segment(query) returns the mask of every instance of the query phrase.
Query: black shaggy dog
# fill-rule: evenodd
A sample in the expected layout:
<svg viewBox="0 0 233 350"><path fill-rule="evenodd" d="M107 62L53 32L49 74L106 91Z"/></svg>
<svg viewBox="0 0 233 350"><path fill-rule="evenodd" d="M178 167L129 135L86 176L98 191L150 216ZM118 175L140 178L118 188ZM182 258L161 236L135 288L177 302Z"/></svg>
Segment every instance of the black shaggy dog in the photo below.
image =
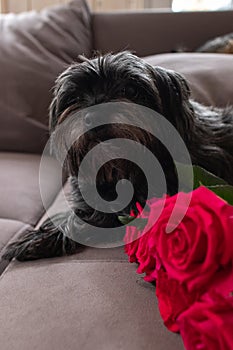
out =
<svg viewBox="0 0 233 350"><path fill-rule="evenodd" d="M159 113L174 125L184 141L191 156L192 162L225 179L228 183L233 184L233 108L220 109L204 106L190 99L190 90L185 79L178 73L158 67L153 67L143 60L128 52L122 52L117 54L109 54L95 58L91 60L86 59L80 64L73 64L57 79L50 111L50 121L51 133L56 140L55 154L59 157L60 148L64 147L63 135L56 135L56 127L66 120L71 115L77 112L84 111L84 120L78 124L78 128L85 130L85 125L90 126L95 118L99 118L98 113L85 112L88 107L116 101L144 106ZM175 167L172 159L165 147L148 132L139 128L127 125L127 120L135 118L133 108L121 112L121 117L125 124L117 124L117 118L112 125L103 126L85 134L69 148L65 163L71 182L72 205L73 211L56 215L51 222L49 218L38 230L28 232L18 240L7 247L4 258L9 260L15 257L19 260L29 260L59 256L76 252L80 246L72 238L71 232L82 235L89 235L85 231L85 225L79 223L79 218L84 222L99 227L121 227L116 211L104 213L90 207L85 201L81 193L77 179L81 162L85 155L99 142L114 138L124 138L136 141L147 147L158 159L164 171L166 177L168 193L173 194L177 192L177 177ZM116 185L119 180L124 179L128 180L134 185L134 195L132 201L121 214L125 214L135 207L136 201L144 205L147 194L147 187L144 174L139 167L129 161L122 159L114 159L105 164L98 173L96 180L96 185L101 196L109 202L116 198ZM87 173L81 181L85 192L90 186ZM114 112L107 116L110 120L114 120ZM90 174L92 170L90 165Z"/></svg>

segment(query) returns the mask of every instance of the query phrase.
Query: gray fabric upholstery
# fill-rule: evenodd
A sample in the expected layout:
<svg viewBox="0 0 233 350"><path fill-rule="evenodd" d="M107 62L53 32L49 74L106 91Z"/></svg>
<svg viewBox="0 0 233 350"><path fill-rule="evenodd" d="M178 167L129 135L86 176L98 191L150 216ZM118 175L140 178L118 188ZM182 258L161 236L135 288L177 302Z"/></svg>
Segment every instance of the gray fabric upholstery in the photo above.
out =
<svg viewBox="0 0 233 350"><path fill-rule="evenodd" d="M12 240L15 239L22 234L28 229L30 229L29 225L18 221L3 219L0 218L0 275L5 268L8 264L7 262L1 259L2 254L4 251L5 246Z"/></svg>
<svg viewBox="0 0 233 350"><path fill-rule="evenodd" d="M4 275L0 284L0 305L1 309L0 318L0 338L5 350L49 350L53 349L60 350L68 349L97 350L127 350L131 349L138 350L154 349L158 350L183 349L181 338L177 335L169 333L163 325L157 307L154 287L142 281L141 277L136 276L135 267L124 261L75 261L60 260L22 264L13 264Z"/></svg>
<svg viewBox="0 0 233 350"><path fill-rule="evenodd" d="M187 80L191 87L192 93L192 97L198 101L205 104L220 107L225 107L228 105L233 104L233 80L230 72L233 72L233 56L224 54L212 54L190 53L178 53L176 54L165 54L149 56L145 58L146 61L154 66L161 66L165 68L174 70L183 74Z"/></svg>
<svg viewBox="0 0 233 350"><path fill-rule="evenodd" d="M20 232L21 233L24 229L29 227L29 225L22 223L22 222L4 219L0 219L0 254L5 246L13 236Z"/></svg>
<svg viewBox="0 0 233 350"><path fill-rule="evenodd" d="M206 12L185 12L181 13L163 12L152 10L143 12L139 11L132 12L108 13L96 13L93 17L94 48L103 53L110 51L116 52L127 49L132 50L139 56L144 56L172 51L181 47L192 51L204 43L204 42L217 36L229 33L233 31L233 11Z"/></svg>
<svg viewBox="0 0 233 350"><path fill-rule="evenodd" d="M47 158L47 170L43 177L45 179L40 188L39 180L40 156L31 154L9 153L0 153L0 196L1 200L0 205L0 218L15 220L21 221L28 224L35 225L44 213L46 207L50 205L56 196L60 188L60 182L57 176L59 167L56 161L51 158ZM42 201L40 192L43 187L44 199L44 204Z"/></svg>
<svg viewBox="0 0 233 350"><path fill-rule="evenodd" d="M68 65L81 54L91 55L91 35L90 14L83 0L74 0L68 4L49 8L39 12L32 12L17 14L0 15L0 90L0 150L14 151L41 152L48 136L48 108L51 101L53 84L56 78L64 69Z"/></svg>

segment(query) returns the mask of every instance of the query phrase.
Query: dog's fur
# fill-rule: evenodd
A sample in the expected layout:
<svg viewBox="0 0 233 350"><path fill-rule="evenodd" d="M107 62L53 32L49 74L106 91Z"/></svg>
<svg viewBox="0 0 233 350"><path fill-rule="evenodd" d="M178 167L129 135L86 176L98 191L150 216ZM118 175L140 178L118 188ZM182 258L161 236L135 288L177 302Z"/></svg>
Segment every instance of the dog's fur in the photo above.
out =
<svg viewBox="0 0 233 350"><path fill-rule="evenodd" d="M51 133L55 132L56 126L68 118L70 114L98 104L115 101L132 102L149 108L158 112L174 125L183 139L190 153L193 164L199 165L224 179L229 183L233 185L233 108L229 107L225 109L206 107L190 99L190 90L186 81L181 75L173 71L151 66L143 60L128 52L122 52L117 54L109 54L95 58L91 60L86 59L80 64L76 63L71 66L57 79L50 111L50 121ZM69 232L74 230L79 234L85 234L85 228L79 224L77 216L85 222L100 227L119 227L118 213L103 214L89 207L83 199L78 186L77 179L80 164L83 158L93 146L102 141L113 138L126 138L140 142L153 152L162 165L166 177L168 193L172 195L177 192L177 179L174 163L165 147L148 133L140 129L127 126L127 118L134 118L133 111L127 111L125 117L126 125L122 126L115 124L98 129L91 133L86 134L73 144L68 153L66 164L70 176L73 212L57 214L54 224L48 219L38 230L29 232L18 240L8 246L4 255L4 259L11 259L15 257L20 260L29 260L71 254L77 251L79 245L69 238ZM111 201L116 197L115 186L119 179L128 179L134 186L134 197L129 206L123 212L128 214L131 209L135 209L135 203L138 202L144 205L147 194L147 187L144 175L140 169L132 163L122 159L109 162L103 166L97 177L97 188L104 199ZM89 189L88 175L83 181L83 187ZM62 143L62 135L60 135L60 143ZM114 117L109 114L109 120ZM55 153L60 154L57 148Z"/></svg>
<svg viewBox="0 0 233 350"><path fill-rule="evenodd" d="M216 37L207 41L202 45L194 50L193 50L188 47L182 45L178 45L180 46L174 48L171 52L176 53L192 52L205 53L212 53L229 54L233 54L233 33L230 33L225 35Z"/></svg>
<svg viewBox="0 0 233 350"><path fill-rule="evenodd" d="M229 54L233 54L233 33L231 33L226 35L217 37L208 41L203 45L196 50L196 52L209 53L216 53Z"/></svg>

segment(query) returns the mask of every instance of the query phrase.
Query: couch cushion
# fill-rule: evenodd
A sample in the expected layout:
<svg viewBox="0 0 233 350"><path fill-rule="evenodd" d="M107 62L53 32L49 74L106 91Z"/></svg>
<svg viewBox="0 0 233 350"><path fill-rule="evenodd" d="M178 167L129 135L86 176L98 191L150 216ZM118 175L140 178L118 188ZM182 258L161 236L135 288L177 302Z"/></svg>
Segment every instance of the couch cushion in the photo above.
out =
<svg viewBox="0 0 233 350"><path fill-rule="evenodd" d="M29 225L18 221L9 220L0 218L0 255L3 249L12 237L16 235L16 234L20 234L22 232L26 229L30 227Z"/></svg>
<svg viewBox="0 0 233 350"><path fill-rule="evenodd" d="M39 180L40 161L41 157L37 155L14 153L0 153L0 196L1 200L0 205L0 218L16 220L33 225L35 225L44 213L45 209L41 198ZM46 207L50 205L59 191L60 185L58 175L58 163L52 158L48 157L46 160L46 166L47 170L43 177L43 186L44 200Z"/></svg>
<svg viewBox="0 0 233 350"><path fill-rule="evenodd" d="M0 217L0 276L5 267L7 266L9 262L1 260L1 256L4 250L4 248L8 243L10 241L14 239L22 234L28 229L31 227L27 224L17 221L2 219Z"/></svg>
<svg viewBox="0 0 233 350"><path fill-rule="evenodd" d="M90 55L92 42L89 11L84 0L73 0L69 4L48 8L39 12L29 12L25 13L0 15L0 90L0 150L15 151L40 152L43 148L48 134L47 130L48 122L48 107L50 103L55 79L61 71L81 54Z"/></svg>
<svg viewBox="0 0 233 350"><path fill-rule="evenodd" d="M125 262L83 262L74 261L66 262L61 259L59 263L45 263L37 262L24 264L14 263L3 276L0 285L0 320L1 326L0 331L1 345L4 350L32 349L39 350L62 350L66 349L73 350L81 349L86 350L127 350L146 350L150 349L163 350L174 349L179 350L183 349L181 338L177 335L168 332L164 326L158 311L154 287L143 281L141 277L136 275L135 266Z"/></svg>
<svg viewBox="0 0 233 350"><path fill-rule="evenodd" d="M233 81L232 77L233 67L233 56L225 54L214 54L192 53L180 53L176 54L164 54L151 56L144 58L147 62L155 66L160 66L180 72L186 77L191 87L193 98L207 105L211 105L221 107L227 106L229 104L233 104Z"/></svg>

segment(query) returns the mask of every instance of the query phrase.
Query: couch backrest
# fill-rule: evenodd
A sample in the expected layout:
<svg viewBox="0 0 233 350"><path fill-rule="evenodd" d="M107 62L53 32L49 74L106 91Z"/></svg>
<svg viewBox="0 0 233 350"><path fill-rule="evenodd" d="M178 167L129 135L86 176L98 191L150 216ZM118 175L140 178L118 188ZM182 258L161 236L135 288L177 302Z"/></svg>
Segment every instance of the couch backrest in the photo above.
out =
<svg viewBox="0 0 233 350"><path fill-rule="evenodd" d="M183 12L179 13L150 11L144 11L140 12L129 12L95 13L93 16L93 23L94 45L95 49L103 53L110 51L118 51L128 49L135 51L137 55L142 56L152 55L157 53L170 52L180 46L192 50L203 44L206 41L217 36L233 32L233 11L201 12Z"/></svg>
<svg viewBox="0 0 233 350"><path fill-rule="evenodd" d="M191 50L212 37L233 31L233 11L193 13L177 13L149 11L137 12L96 13L91 14L87 8L85 0L72 0L69 4L47 9L39 13L34 12L17 15L0 15L0 122L0 151L41 152L48 138L48 108L52 98L52 88L57 75L67 67L72 61L77 59L78 54L84 54L89 57L95 49L104 53L110 51L119 51L125 49L133 50L140 56L144 56L164 52L169 52L182 44Z"/></svg>

